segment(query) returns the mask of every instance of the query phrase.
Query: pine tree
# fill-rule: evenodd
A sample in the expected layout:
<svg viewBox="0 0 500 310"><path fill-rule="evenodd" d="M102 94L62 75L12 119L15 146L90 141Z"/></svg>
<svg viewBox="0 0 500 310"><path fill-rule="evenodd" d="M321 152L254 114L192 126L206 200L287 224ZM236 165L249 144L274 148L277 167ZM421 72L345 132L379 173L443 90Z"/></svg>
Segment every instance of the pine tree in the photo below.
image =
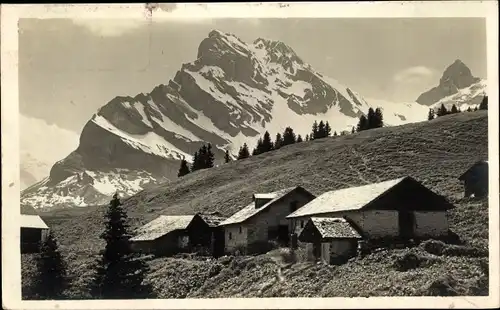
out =
<svg viewBox="0 0 500 310"><path fill-rule="evenodd" d="M283 147L283 138L281 134L279 133L277 133L276 138L274 145L274 148L277 149L281 148L282 145Z"/></svg>
<svg viewBox="0 0 500 310"><path fill-rule="evenodd" d="M356 128L357 132L358 132L369 129L368 128L368 120L365 115L361 115L359 119L359 121Z"/></svg>
<svg viewBox="0 0 500 310"><path fill-rule="evenodd" d="M351 132L353 135L356 131L356 129L353 125Z"/></svg>
<svg viewBox="0 0 500 310"><path fill-rule="evenodd" d="M262 138L259 138L257 142L257 144L255 148L253 149L252 154L253 156L258 155L263 153L263 142Z"/></svg>
<svg viewBox="0 0 500 310"><path fill-rule="evenodd" d="M321 120L318 126L317 135L316 137L315 135L315 139L320 139L326 137L326 134L325 123Z"/></svg>
<svg viewBox="0 0 500 310"><path fill-rule="evenodd" d="M433 108L429 109L428 116L428 120L433 120L435 118L435 114L433 109L431 109Z"/></svg>
<svg viewBox="0 0 500 310"><path fill-rule="evenodd" d="M375 110L374 117L374 121L373 128L382 128L384 123L383 122L383 114L381 109L380 108L376 108Z"/></svg>
<svg viewBox="0 0 500 310"><path fill-rule="evenodd" d="M318 135L318 125L317 121L314 121L313 125L312 126L312 131L310 136L310 140L315 140Z"/></svg>
<svg viewBox="0 0 500 310"><path fill-rule="evenodd" d="M474 109L474 111L478 111L478 107L476 106Z"/></svg>
<svg viewBox="0 0 500 310"><path fill-rule="evenodd" d="M450 112L452 114L458 113L458 110L455 104L453 104Z"/></svg>
<svg viewBox="0 0 500 310"><path fill-rule="evenodd" d="M335 130L333 136L338 136L338 134Z"/></svg>
<svg viewBox="0 0 500 310"><path fill-rule="evenodd" d="M305 139L305 141L309 141L310 140L309 135L310 134L306 134Z"/></svg>
<svg viewBox="0 0 500 310"><path fill-rule="evenodd" d="M239 160L244 159L249 157L250 155L248 147L246 143L245 142L241 148L240 146L240 148L237 159Z"/></svg>
<svg viewBox="0 0 500 310"><path fill-rule="evenodd" d="M190 169L189 169L187 161L184 159L182 159L180 165L180 167L178 173L178 177L181 177L190 173Z"/></svg>
<svg viewBox="0 0 500 310"><path fill-rule="evenodd" d="M325 137L330 137L331 135L331 128L328 121L326 121L325 126Z"/></svg>
<svg viewBox="0 0 500 310"><path fill-rule="evenodd" d="M300 134L297 136L297 138L296 142L299 143L303 142L303 140Z"/></svg>
<svg viewBox="0 0 500 310"><path fill-rule="evenodd" d="M204 169L207 168L208 156L208 150L206 145L204 143L200 149L199 149L198 153L199 161L199 165L200 169Z"/></svg>
<svg viewBox="0 0 500 310"><path fill-rule="evenodd" d="M479 106L479 110L487 110L488 108L488 96L484 96Z"/></svg>
<svg viewBox="0 0 500 310"><path fill-rule="evenodd" d="M288 145L296 143L296 136L291 127L286 127L284 132L283 135L283 141L282 146Z"/></svg>
<svg viewBox="0 0 500 310"><path fill-rule="evenodd" d="M61 299L64 295L64 291L68 286L69 282L67 278L67 267L58 249L57 241L52 234L52 232L49 232L48 236L41 244L40 253L36 255L36 266L37 272L32 284L31 288L35 295L33 298L47 300Z"/></svg>
<svg viewBox="0 0 500 310"><path fill-rule="evenodd" d="M472 110L470 106L467 108L467 112L472 112Z"/></svg>
<svg viewBox="0 0 500 310"><path fill-rule="evenodd" d="M228 163L232 160L228 150L226 150L225 153L224 162L227 163Z"/></svg>
<svg viewBox="0 0 500 310"><path fill-rule="evenodd" d="M96 273L93 278L91 283L90 290L93 297L105 299L136 299L153 298L155 297L151 286L143 283L145 275L149 270L147 265L139 256L131 252L129 241L128 225L126 224L127 216L121 205L120 201L117 194L115 194L108 207L105 217L105 229L101 236L104 240L106 244L101 257L98 262Z"/></svg>
<svg viewBox="0 0 500 310"><path fill-rule="evenodd" d="M264 152L268 152L273 150L274 146L269 133L267 130L264 134L262 141L262 151Z"/></svg>
<svg viewBox="0 0 500 310"><path fill-rule="evenodd" d="M205 168L211 168L215 165L214 164L215 159L214 154L212 151L212 147L210 143L209 142L207 149L206 157Z"/></svg>

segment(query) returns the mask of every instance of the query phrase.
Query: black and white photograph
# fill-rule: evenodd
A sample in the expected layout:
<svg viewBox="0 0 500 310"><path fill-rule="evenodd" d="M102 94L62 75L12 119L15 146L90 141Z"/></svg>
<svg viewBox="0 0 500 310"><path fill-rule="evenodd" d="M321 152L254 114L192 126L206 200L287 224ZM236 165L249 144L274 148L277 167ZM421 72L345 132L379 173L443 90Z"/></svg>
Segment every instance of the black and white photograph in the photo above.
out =
<svg viewBox="0 0 500 310"><path fill-rule="evenodd" d="M387 3L384 11L383 3L355 3L293 4L226 4L226 13L216 4L198 4L70 5L2 5L2 199L3 287L20 300L10 303L9 309L51 309L55 307L91 309L85 301L105 300L109 308L150 308L148 300L198 300L196 305L155 304L162 308L290 308L339 307L367 307L378 297L415 297L409 302L378 301L385 308L425 305L418 298L431 297L427 306L436 308L441 297L458 297L439 304L445 307L499 307L498 264L498 2L434 2L441 15L427 2Z"/></svg>

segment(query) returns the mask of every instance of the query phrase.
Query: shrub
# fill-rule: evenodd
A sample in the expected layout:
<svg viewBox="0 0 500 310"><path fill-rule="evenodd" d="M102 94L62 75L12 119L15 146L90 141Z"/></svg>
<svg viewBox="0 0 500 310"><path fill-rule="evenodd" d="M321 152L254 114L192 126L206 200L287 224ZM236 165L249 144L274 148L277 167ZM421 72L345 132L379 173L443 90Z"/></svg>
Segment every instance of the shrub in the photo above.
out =
<svg viewBox="0 0 500 310"><path fill-rule="evenodd" d="M422 249L428 253L439 256L442 255L446 245L444 242L438 240L434 240L430 239L432 240L427 240L421 243L420 246Z"/></svg>
<svg viewBox="0 0 500 310"><path fill-rule="evenodd" d="M437 259L432 257L424 256L420 254L413 252L407 252L401 255L396 255L395 260L392 266L398 271L407 271L413 269L425 267L429 266L435 263Z"/></svg>

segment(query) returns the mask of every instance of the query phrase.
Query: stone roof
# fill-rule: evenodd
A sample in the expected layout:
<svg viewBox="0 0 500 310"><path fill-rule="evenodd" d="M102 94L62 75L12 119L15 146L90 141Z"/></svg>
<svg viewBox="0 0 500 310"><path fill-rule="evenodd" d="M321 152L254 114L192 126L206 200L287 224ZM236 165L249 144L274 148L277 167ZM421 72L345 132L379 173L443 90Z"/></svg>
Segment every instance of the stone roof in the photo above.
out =
<svg viewBox="0 0 500 310"><path fill-rule="evenodd" d="M360 234L343 218L322 218L314 217L310 219L313 224L319 232L322 238L350 238L361 239Z"/></svg>
<svg viewBox="0 0 500 310"><path fill-rule="evenodd" d="M193 219L195 215L177 215L173 216L169 215L161 215L161 216L141 227L137 231L137 235L130 239L130 241L151 241L163 236L173 231L186 229Z"/></svg>

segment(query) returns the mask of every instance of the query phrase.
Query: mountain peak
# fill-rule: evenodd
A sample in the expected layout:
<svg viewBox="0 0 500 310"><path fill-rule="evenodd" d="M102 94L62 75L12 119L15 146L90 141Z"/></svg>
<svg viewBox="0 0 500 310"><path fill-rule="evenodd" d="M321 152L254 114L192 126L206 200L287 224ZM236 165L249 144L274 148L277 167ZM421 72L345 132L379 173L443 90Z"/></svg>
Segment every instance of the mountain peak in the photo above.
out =
<svg viewBox="0 0 500 310"><path fill-rule="evenodd" d="M473 76L471 71L465 63L461 59L457 59L445 69L438 85L428 91L421 94L416 101L421 104L427 105L431 105L437 102L443 98L457 93L460 90L468 87L480 81L481 79Z"/></svg>

